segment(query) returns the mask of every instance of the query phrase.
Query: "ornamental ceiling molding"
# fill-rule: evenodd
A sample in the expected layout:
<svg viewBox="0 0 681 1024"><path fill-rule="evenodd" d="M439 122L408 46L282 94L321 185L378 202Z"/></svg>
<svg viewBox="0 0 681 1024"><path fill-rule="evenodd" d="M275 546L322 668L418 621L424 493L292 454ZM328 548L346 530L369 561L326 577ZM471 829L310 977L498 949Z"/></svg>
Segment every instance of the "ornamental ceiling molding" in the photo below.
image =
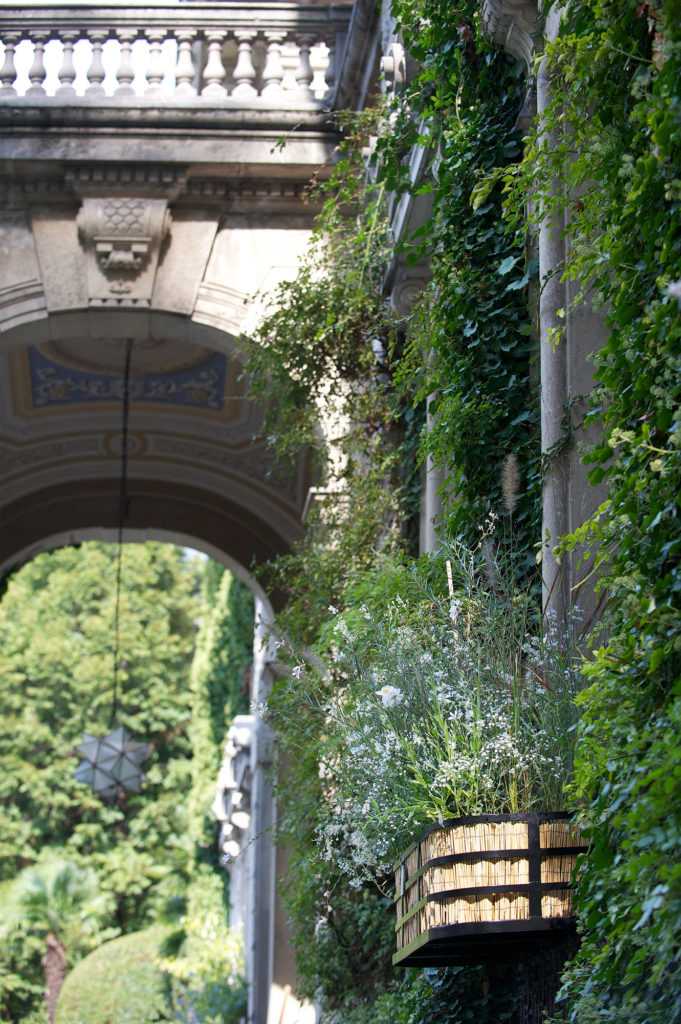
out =
<svg viewBox="0 0 681 1024"><path fill-rule="evenodd" d="M517 59L522 60L529 68L535 51L536 41L540 33L540 22L538 10L538 0L483 0L481 14L483 27L492 40Z"/></svg>

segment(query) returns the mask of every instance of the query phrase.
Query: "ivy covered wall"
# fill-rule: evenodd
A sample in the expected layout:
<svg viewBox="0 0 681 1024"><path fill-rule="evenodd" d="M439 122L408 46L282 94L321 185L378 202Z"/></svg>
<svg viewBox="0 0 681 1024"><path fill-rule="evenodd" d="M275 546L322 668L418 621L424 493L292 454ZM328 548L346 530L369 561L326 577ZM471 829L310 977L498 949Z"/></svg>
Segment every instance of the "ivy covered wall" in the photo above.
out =
<svg viewBox="0 0 681 1024"><path fill-rule="evenodd" d="M567 0L559 34L543 51L553 96L540 122L519 128L529 82L523 67L489 43L476 1L398 0L392 11L418 65L406 87L386 107L344 126L343 156L324 188L326 200L308 270L279 292L280 311L266 322L252 370L261 389L282 374L295 382L278 409L275 431L282 453L309 439L320 404L345 414L342 472L326 463L327 481L341 496L317 511L299 550L271 570L290 598L280 625L292 675L272 695L271 715L295 773L282 795L281 831L294 848L288 892L304 989L321 1002L323 1022L527 1021L548 1013L579 1024L680 1021L679 978L679 591L679 381L681 276L680 151L681 138L680 7L678 0ZM379 844L421 824L412 796L415 780L433 802L448 779L450 799L472 753L428 716L408 735L401 762L385 737L404 742L414 678L452 687L456 656L441 664L445 642L433 625L441 614L461 646L459 615L467 625L472 664L499 665L500 631L488 625L526 607L517 660L525 681L540 650L538 679L571 699L561 736L578 741L563 800L578 816L592 845L579 870L577 893L581 950L568 966L560 999L537 1004L521 969L505 980L479 969L400 974L391 968L391 884ZM586 420L602 440L581 453L607 500L560 548L593 562L605 612L598 631L578 640L541 620L535 557L542 544L537 309L541 290L534 253L541 220L554 213L565 225L568 260L555 271L569 282L576 303L595 303L607 323L607 341L595 359L596 387ZM396 315L382 291L391 260L389 195L408 189L407 156L415 143L430 152L430 172L415 188L433 194L433 217L400 254L403 260L428 258L433 281L410 316ZM413 465L416 435L421 455L429 454L447 475L441 554L418 561L409 539L410 487L401 469ZM362 806L352 805L353 764L366 754L367 728L386 743L384 762L413 765L432 755L428 770L385 783L379 770ZM470 567L448 588L444 562ZM486 631L475 632L480 607L492 609ZM424 404L430 396L432 417L424 427ZM519 729L508 733L526 754Z"/></svg>

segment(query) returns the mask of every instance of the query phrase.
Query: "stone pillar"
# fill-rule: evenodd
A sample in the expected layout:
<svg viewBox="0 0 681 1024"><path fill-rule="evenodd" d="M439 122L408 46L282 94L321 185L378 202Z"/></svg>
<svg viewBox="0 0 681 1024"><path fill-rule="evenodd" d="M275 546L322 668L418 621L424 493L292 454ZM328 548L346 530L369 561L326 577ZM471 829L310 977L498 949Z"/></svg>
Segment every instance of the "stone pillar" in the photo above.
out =
<svg viewBox="0 0 681 1024"><path fill-rule="evenodd" d="M247 929L246 964L249 989L248 1024L267 1024L268 1008L273 971L273 929L275 889L275 853L273 831L275 820L275 805L271 772L273 749L273 740L271 731L258 712L271 688L272 680L268 654L268 621L266 609L262 601L256 599L252 697L256 708L255 724L251 749L251 770L252 776L251 809L252 846L250 860L249 895L249 921Z"/></svg>
<svg viewBox="0 0 681 1024"><path fill-rule="evenodd" d="M588 629L597 615L597 600L590 574L591 564L584 565L579 551L557 559L553 551L559 539L579 527L591 516L605 496L605 486L593 487L588 480L588 469L582 461L582 449L597 440L597 427L586 430L582 425L593 383L593 356L608 338L604 313L594 310L587 297L576 303L576 285L561 280L568 252L565 214L553 211L542 222L539 240L541 294L540 302L541 422L542 451L545 467L543 493L543 533L542 540L544 609L555 616L560 623L569 623L575 605L579 607L582 629ZM540 66L537 83L537 106L540 117L551 101L551 81L544 59ZM545 28L546 38L555 38L559 28L560 11L554 8L547 18ZM546 135L545 142L549 146L561 141ZM563 187L556 181L556 190Z"/></svg>
<svg viewBox="0 0 681 1024"><path fill-rule="evenodd" d="M568 530L568 473L566 443L567 384L566 347L564 340L556 340L565 324L558 312L566 307L565 286L561 279L565 256L564 239L564 220L560 211L552 211L545 216L540 229L539 246L540 301L539 306L540 337L541 441L544 475L542 498L542 569L544 610L554 612L562 621L569 606L569 579L553 552L558 541ZM551 85L545 60L541 61L537 82L537 107L540 118L550 101ZM543 143L552 147L554 140L546 135Z"/></svg>
<svg viewBox="0 0 681 1024"><path fill-rule="evenodd" d="M601 435L601 426L597 423L584 427L583 421L589 405L589 397L594 385L594 354L606 343L608 332L604 311L595 311L588 301L573 305L574 283L567 284L566 328L566 386L568 397L571 432L571 443L566 454L566 468L568 484L568 531L573 531L591 517L598 507L607 498L607 484L603 482L594 486L588 480L589 466L582 461L582 450L598 442ZM579 609L576 622L580 631L586 633L598 619L601 599L594 589L598 577L592 575L593 557L583 561L581 549L576 549L569 559L566 568L569 582L570 606Z"/></svg>
<svg viewBox="0 0 681 1024"><path fill-rule="evenodd" d="M441 523L443 511L442 490L444 483L444 471L442 467L437 465L431 455L427 455L423 476L420 526L419 549L421 554L431 553L437 550L439 543L439 530ZM428 401L427 423L430 430L433 418L430 409L432 397Z"/></svg>

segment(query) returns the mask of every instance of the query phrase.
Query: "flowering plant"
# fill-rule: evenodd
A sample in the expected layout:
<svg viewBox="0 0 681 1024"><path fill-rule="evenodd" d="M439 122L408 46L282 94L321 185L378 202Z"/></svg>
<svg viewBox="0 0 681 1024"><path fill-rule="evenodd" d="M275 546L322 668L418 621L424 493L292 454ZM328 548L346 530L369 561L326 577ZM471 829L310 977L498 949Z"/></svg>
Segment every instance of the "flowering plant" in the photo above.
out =
<svg viewBox="0 0 681 1024"><path fill-rule="evenodd" d="M452 816L559 808L563 803L563 787L571 772L579 656L569 637L562 636L551 622L541 630L533 619L533 595L505 585L499 566L455 547L446 559L451 585L450 591L433 587L433 576L445 576L444 560L430 559L415 571L397 571L410 593L381 594L379 602L352 603L348 612L336 614L326 638L330 665L326 687L315 687L311 670L299 671L298 692L312 698L324 721L318 754L324 809L316 834L324 856L357 881L384 873L424 824Z"/></svg>

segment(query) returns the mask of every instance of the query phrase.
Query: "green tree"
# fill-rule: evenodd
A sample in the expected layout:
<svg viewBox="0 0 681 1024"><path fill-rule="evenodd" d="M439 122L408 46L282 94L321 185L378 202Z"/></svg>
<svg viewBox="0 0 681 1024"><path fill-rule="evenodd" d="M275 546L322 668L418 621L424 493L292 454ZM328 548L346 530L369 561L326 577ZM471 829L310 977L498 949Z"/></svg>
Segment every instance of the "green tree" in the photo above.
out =
<svg viewBox="0 0 681 1024"><path fill-rule="evenodd" d="M74 751L85 731L102 735L111 725L115 547L91 543L39 556L12 575L0 606L0 712L4 725L0 739L0 879L10 880L50 852L95 872L111 910L108 936L134 930L154 922L159 904L185 880L189 854L186 804L181 795L189 791L192 753L188 735L192 701L188 681L200 608L199 581L204 564L179 549L157 544L125 546L121 608L121 687L118 721L153 747L142 791L105 804L74 778ZM4 936L0 950L0 1013L6 1021L25 1021L40 1005L42 944L25 921Z"/></svg>
<svg viewBox="0 0 681 1024"><path fill-rule="evenodd" d="M167 959L177 1021L200 1019L208 1024L230 1024L241 1019L245 1010L245 986L242 975L241 938L229 930L228 877L219 860L216 823L211 810L226 732L235 715L248 711L248 692L253 639L253 600L249 589L228 573L208 563L203 576L204 613L191 672L192 712L190 735L192 746L192 785L188 800L188 837L191 843L190 878L180 912L179 926L166 945L179 955Z"/></svg>
<svg viewBox="0 0 681 1024"><path fill-rule="evenodd" d="M42 963L45 987L45 999L49 1023L54 1023L57 1000L67 972L70 957L86 950L99 930L102 914L106 908L101 896L96 875L70 862L56 861L22 871L9 893L5 914L11 925L21 923L43 941Z"/></svg>

